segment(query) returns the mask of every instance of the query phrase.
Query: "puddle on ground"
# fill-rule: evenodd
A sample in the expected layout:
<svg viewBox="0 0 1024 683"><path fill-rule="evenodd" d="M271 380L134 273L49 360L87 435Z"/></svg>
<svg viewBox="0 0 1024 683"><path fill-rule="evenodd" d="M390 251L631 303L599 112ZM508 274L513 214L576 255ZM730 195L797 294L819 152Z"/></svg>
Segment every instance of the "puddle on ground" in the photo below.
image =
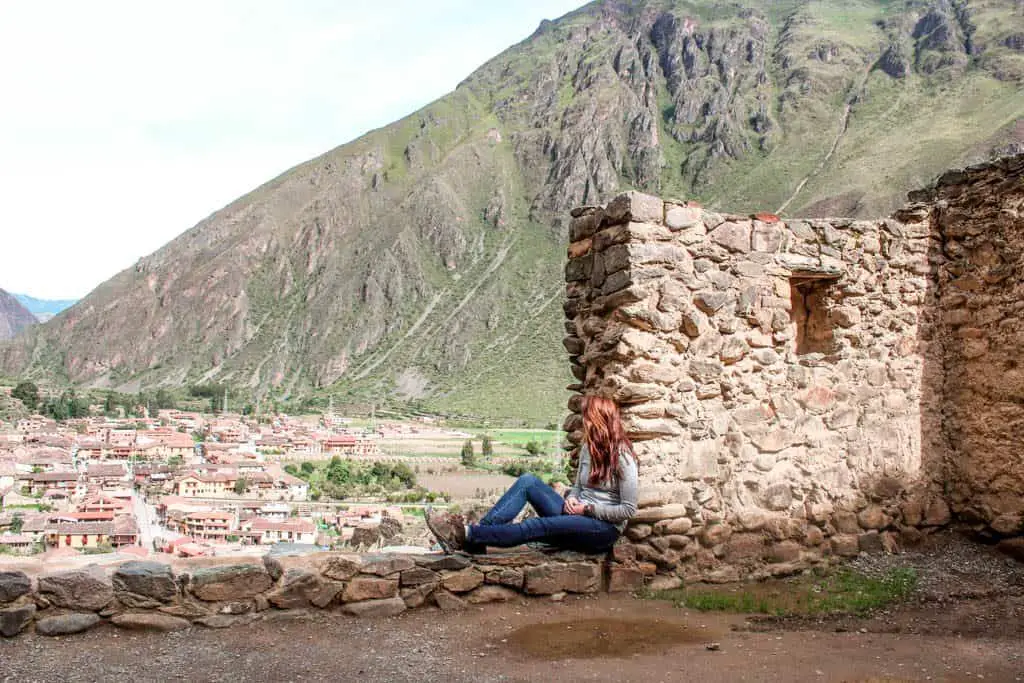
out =
<svg viewBox="0 0 1024 683"><path fill-rule="evenodd" d="M516 630L508 636L508 644L514 649L535 658L547 659L625 657L640 653L660 652L674 645L690 643L705 643L714 639L707 629L689 626L682 623L658 619L629 619L597 618L529 625Z"/></svg>

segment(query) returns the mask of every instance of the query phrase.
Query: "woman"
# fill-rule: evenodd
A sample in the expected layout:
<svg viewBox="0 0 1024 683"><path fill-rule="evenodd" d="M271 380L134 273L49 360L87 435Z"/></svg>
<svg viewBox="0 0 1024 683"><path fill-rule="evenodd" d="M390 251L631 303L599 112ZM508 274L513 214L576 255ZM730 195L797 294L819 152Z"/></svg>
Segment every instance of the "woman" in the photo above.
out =
<svg viewBox="0 0 1024 683"><path fill-rule="evenodd" d="M609 550L637 510L637 473L636 456L622 426L619 410L614 401L599 397L586 397L583 406L584 441L579 452L579 465L575 482L564 499L551 487L532 474L522 475L478 524L466 525L461 515L433 513L427 510L427 525L445 551L485 552L486 546L510 547L529 542L540 541L563 548L584 552L597 553ZM538 516L517 523L512 523L526 503L531 503Z"/></svg>

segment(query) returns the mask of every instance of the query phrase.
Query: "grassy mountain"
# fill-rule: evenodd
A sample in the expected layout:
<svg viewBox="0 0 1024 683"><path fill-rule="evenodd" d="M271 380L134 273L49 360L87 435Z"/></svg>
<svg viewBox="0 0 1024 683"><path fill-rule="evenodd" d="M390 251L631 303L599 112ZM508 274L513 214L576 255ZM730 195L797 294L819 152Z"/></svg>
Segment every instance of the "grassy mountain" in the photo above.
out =
<svg viewBox="0 0 1024 683"><path fill-rule="evenodd" d="M303 164L234 202L109 281L20 343L0 351L0 372L58 376L71 382L131 390L144 386L221 382L262 400L304 395L335 396L339 401L392 400L483 415L558 420L569 375L560 343L565 216L573 205L599 202L630 186L737 211L772 210L792 215L882 216L903 202L905 191L925 184L940 171L1024 144L1024 3L1019 0L748 0L742 2L601 0L550 23L471 74L455 91L418 112Z"/></svg>
<svg viewBox="0 0 1024 683"><path fill-rule="evenodd" d="M31 312L21 305L15 297L0 288L0 340L7 340L13 338L22 331L38 322Z"/></svg>

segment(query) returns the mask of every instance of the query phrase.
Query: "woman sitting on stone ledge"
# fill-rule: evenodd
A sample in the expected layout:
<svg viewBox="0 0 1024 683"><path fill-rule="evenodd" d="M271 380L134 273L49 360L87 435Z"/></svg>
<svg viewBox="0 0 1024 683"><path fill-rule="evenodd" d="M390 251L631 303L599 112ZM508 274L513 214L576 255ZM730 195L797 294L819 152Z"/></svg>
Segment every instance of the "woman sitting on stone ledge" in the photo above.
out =
<svg viewBox="0 0 1024 683"><path fill-rule="evenodd" d="M532 474L523 474L478 524L467 524L461 515L427 512L426 519L428 527L446 552L462 551L481 554L487 546L511 547L530 542L543 542L561 548L591 553L605 552L612 547L637 509L637 471L636 456L623 428L618 407L612 400L600 397L586 397L583 406L584 442L581 446L576 480L564 498L551 487ZM526 503L530 503L539 516L512 523Z"/></svg>

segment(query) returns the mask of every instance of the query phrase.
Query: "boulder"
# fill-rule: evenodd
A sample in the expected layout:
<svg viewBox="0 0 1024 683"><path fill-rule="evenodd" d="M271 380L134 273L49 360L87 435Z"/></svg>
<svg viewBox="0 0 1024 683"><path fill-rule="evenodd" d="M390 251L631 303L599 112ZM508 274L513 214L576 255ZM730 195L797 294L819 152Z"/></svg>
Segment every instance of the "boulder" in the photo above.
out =
<svg viewBox="0 0 1024 683"><path fill-rule="evenodd" d="M39 593L54 605L72 610L98 612L115 598L112 585L102 568L93 565L86 568L43 575L39 579Z"/></svg>
<svg viewBox="0 0 1024 683"><path fill-rule="evenodd" d="M116 627L132 630L167 632L183 630L191 626L190 622L181 618L159 613L146 612L148 613L125 613L112 617L111 621Z"/></svg>
<svg viewBox="0 0 1024 683"><path fill-rule="evenodd" d="M191 593L201 600L210 601L230 601L251 598L271 588L273 582L264 565L230 565L226 566L198 569L191 575L189 584Z"/></svg>
<svg viewBox="0 0 1024 683"><path fill-rule="evenodd" d="M18 598L29 593L31 589L31 581L27 575L20 571L0 571L0 603L7 603L12 602Z"/></svg>
<svg viewBox="0 0 1024 683"><path fill-rule="evenodd" d="M4 637L13 637L19 633L30 624L37 610L36 604L28 604L0 609L0 634Z"/></svg>
<svg viewBox="0 0 1024 683"><path fill-rule="evenodd" d="M399 596L383 599L376 599L347 603L342 607L342 611L347 614L360 617L391 617L403 613L407 608L405 601Z"/></svg>
<svg viewBox="0 0 1024 683"><path fill-rule="evenodd" d="M42 618L36 622L36 633L47 636L57 636L68 635L83 632L100 623L102 619L95 613L70 613Z"/></svg>
<svg viewBox="0 0 1024 683"><path fill-rule="evenodd" d="M136 597L146 598L159 604L171 601L177 594L177 586L170 565L149 561L130 561L118 567L112 577L112 585L116 596L126 605L133 606L131 602L137 602Z"/></svg>

